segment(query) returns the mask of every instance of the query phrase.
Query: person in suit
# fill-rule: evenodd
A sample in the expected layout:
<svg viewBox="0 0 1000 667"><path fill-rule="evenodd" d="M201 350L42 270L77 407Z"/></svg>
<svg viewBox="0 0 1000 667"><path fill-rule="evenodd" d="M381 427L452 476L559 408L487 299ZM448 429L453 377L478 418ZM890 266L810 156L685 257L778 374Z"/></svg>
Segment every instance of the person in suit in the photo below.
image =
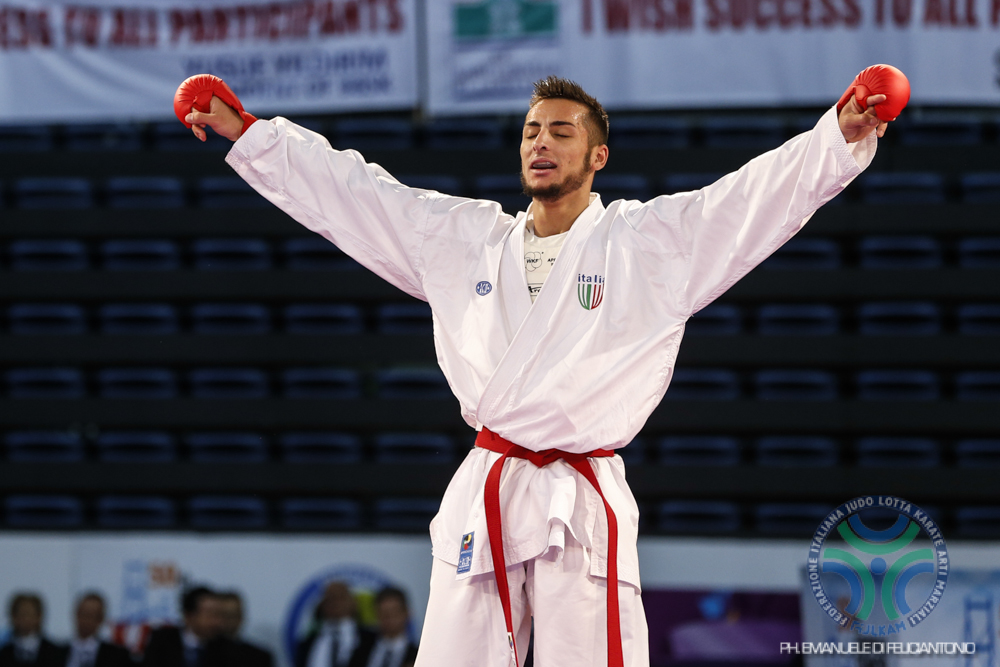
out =
<svg viewBox="0 0 1000 667"><path fill-rule="evenodd" d="M330 581L324 590L324 594L314 613L314 626L306 637L297 644L295 667L366 667L365 659L376 639L375 633L358 625L355 615L356 609L355 600L347 584L341 581Z"/></svg>
<svg viewBox="0 0 1000 667"><path fill-rule="evenodd" d="M417 653L417 645L411 641L408 632L410 619L406 595L401 589L394 587L385 587L377 595L375 601L379 632L364 667L413 667Z"/></svg>
<svg viewBox="0 0 1000 667"><path fill-rule="evenodd" d="M68 648L65 667L127 667L133 664L128 650L120 646L100 640L99 632L104 623L106 615L106 605L103 597L95 592L89 592L79 598L76 606L74 618L75 624L75 637Z"/></svg>
<svg viewBox="0 0 1000 667"><path fill-rule="evenodd" d="M223 618L219 597L208 587L196 587L185 592L181 599L183 627L179 628L170 626L161 627L153 631L145 650L142 663L143 667L240 667L233 643L222 636Z"/></svg>
<svg viewBox="0 0 1000 667"><path fill-rule="evenodd" d="M66 659L66 647L54 643L45 638L42 633L42 625L44 614L43 602L38 595L29 593L18 593L13 596L9 605L9 620L12 631L11 641L0 650L0 667L64 667Z"/></svg>
<svg viewBox="0 0 1000 667"><path fill-rule="evenodd" d="M274 663L272 652L244 640L240 636L240 631L244 619L243 604L240 594L234 591L226 591L218 594L223 620L222 635L230 640L234 645L234 649L239 657L239 663L241 667L272 667Z"/></svg>

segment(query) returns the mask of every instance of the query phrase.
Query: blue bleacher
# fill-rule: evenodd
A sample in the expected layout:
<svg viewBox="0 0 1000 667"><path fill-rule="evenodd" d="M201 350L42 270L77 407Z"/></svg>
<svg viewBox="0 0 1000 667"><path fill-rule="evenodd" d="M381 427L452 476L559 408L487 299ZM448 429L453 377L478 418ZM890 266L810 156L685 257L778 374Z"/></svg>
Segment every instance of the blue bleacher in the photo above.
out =
<svg viewBox="0 0 1000 667"><path fill-rule="evenodd" d="M207 238L196 240L192 246L195 268L203 270L237 271L248 270L266 270L271 268L272 261L270 248L264 239L244 238Z"/></svg>
<svg viewBox="0 0 1000 667"><path fill-rule="evenodd" d="M177 460L176 443L172 435L161 431L110 431L98 434L95 442L99 460L108 463L169 463Z"/></svg>
<svg viewBox="0 0 1000 667"><path fill-rule="evenodd" d="M506 213L513 215L520 211L525 211L531 203L530 199L524 195L520 177L512 174L476 176L474 182L474 191L477 198L498 202Z"/></svg>
<svg viewBox="0 0 1000 667"><path fill-rule="evenodd" d="M643 202L648 201L652 195L648 179L644 176L637 174L607 174L601 173L594 178L593 191L600 194L602 202L605 206L616 200L637 200Z"/></svg>
<svg viewBox="0 0 1000 667"><path fill-rule="evenodd" d="M278 443L283 459L290 463L323 463L340 464L359 463L362 459L362 446L361 439L353 434L333 432L288 432L279 436Z"/></svg>
<svg viewBox="0 0 1000 667"><path fill-rule="evenodd" d="M908 467L934 467L940 464L941 457L939 445L934 439L914 437L864 437L857 442L857 462L859 466L895 468Z"/></svg>
<svg viewBox="0 0 1000 667"><path fill-rule="evenodd" d="M940 245L936 239L928 236L872 236L862 238L859 245L861 267L868 269L936 269L942 265L942 253Z"/></svg>
<svg viewBox="0 0 1000 667"><path fill-rule="evenodd" d="M812 335L833 335L839 332L839 313L837 308L829 304L765 304L759 308L757 317L758 321L758 332L763 335L793 336Z"/></svg>
<svg viewBox="0 0 1000 667"><path fill-rule="evenodd" d="M1000 237L995 236L991 237L973 237L961 239L958 244L959 267L966 269L993 269L1000 268Z"/></svg>
<svg viewBox="0 0 1000 667"><path fill-rule="evenodd" d="M864 335L878 335L901 336L911 335L922 336L932 336L941 333L941 315L939 307L931 302L875 302L860 304L857 312L859 332Z"/></svg>
<svg viewBox="0 0 1000 667"><path fill-rule="evenodd" d="M1000 172L981 172L964 174L958 179L963 203L969 204L1000 203Z"/></svg>
<svg viewBox="0 0 1000 667"><path fill-rule="evenodd" d="M759 371L754 374L754 383L757 400L796 401L832 401L838 398L837 378L834 374L826 371L807 369L772 369Z"/></svg>
<svg viewBox="0 0 1000 667"><path fill-rule="evenodd" d="M340 149L355 149L360 151L373 150L403 150L412 148L414 143L414 127L407 119L375 118L344 119L333 123L331 144Z"/></svg>
<svg viewBox="0 0 1000 667"><path fill-rule="evenodd" d="M675 370L664 398L670 400L714 400L725 401L738 399L741 393L739 379L735 372L725 369L682 368Z"/></svg>
<svg viewBox="0 0 1000 667"><path fill-rule="evenodd" d="M431 120L425 127L427 149L436 150L497 150L504 148L504 128L500 121L494 118L443 118Z"/></svg>
<svg viewBox="0 0 1000 667"><path fill-rule="evenodd" d="M178 319L176 310L172 305L164 303L140 303L136 304L122 303L114 303L101 306L98 313L102 333L114 335L169 335L178 332Z"/></svg>
<svg viewBox="0 0 1000 667"><path fill-rule="evenodd" d="M424 398L430 399L449 398L452 394L442 372L436 368L396 368L377 372L376 377L380 397L387 399L401 399Z"/></svg>
<svg viewBox="0 0 1000 667"><path fill-rule="evenodd" d="M736 335L742 332L743 327L742 320L742 312L738 306L727 304L712 303L696 313L689 319L685 326L685 334L698 336L703 335Z"/></svg>
<svg viewBox="0 0 1000 667"><path fill-rule="evenodd" d="M14 240L8 247L10 266L13 270L36 271L78 271L88 268L89 260L85 244L79 240L71 239L60 239L38 240Z"/></svg>
<svg viewBox="0 0 1000 667"><path fill-rule="evenodd" d="M320 304L300 303L287 305L283 312L285 332L293 334L352 335L363 333L365 329L363 314L358 306L351 304Z"/></svg>
<svg viewBox="0 0 1000 667"><path fill-rule="evenodd" d="M180 268L180 252L176 243L166 239L113 239L102 243L99 250L102 260L102 265L105 270L118 271L168 271Z"/></svg>
<svg viewBox="0 0 1000 667"><path fill-rule="evenodd" d="M713 172L708 173L704 172L698 172L694 173L679 173L669 174L663 177L661 184L661 189L663 194L672 194L699 190L721 179L726 174Z"/></svg>
<svg viewBox="0 0 1000 667"><path fill-rule="evenodd" d="M279 504L280 525L286 529L301 530L356 531L363 527L363 516L361 504L357 501L348 499L318 498L287 498Z"/></svg>
<svg viewBox="0 0 1000 667"><path fill-rule="evenodd" d="M671 466L733 466L740 464L740 442L732 436L698 435L678 435L661 438L657 444L659 464Z"/></svg>
<svg viewBox="0 0 1000 667"><path fill-rule="evenodd" d="M97 382L99 395L103 398L122 399L171 399L177 396L177 380L174 372L167 368L108 368L100 370L97 374Z"/></svg>
<svg viewBox="0 0 1000 667"><path fill-rule="evenodd" d="M650 150L677 149L689 148L691 141L691 126L686 120L671 117L650 115L620 116L615 115L614 128L609 137L609 144L611 148Z"/></svg>
<svg viewBox="0 0 1000 667"><path fill-rule="evenodd" d="M291 270L314 271L357 269L359 265L331 242L325 238L315 235L307 237L297 237L286 240L282 246L286 267Z"/></svg>
<svg viewBox="0 0 1000 667"><path fill-rule="evenodd" d="M87 329L86 315L83 308L76 304L12 304L7 313L10 333L20 335L80 335L86 333Z"/></svg>
<svg viewBox="0 0 1000 667"><path fill-rule="evenodd" d="M972 146L980 144L983 140L984 124L977 116L951 112L946 114L936 113L927 113L906 118L905 114L899 127L892 127L899 143L906 146Z"/></svg>
<svg viewBox="0 0 1000 667"><path fill-rule="evenodd" d="M46 125L0 125L0 152L50 152L53 148L53 135L50 127Z"/></svg>
<svg viewBox="0 0 1000 667"><path fill-rule="evenodd" d="M93 189L89 181L83 178L59 177L32 177L17 179L13 189L15 202L18 207L24 209L84 209L92 207L94 203Z"/></svg>
<svg viewBox="0 0 1000 667"><path fill-rule="evenodd" d="M966 538L990 538L994 539L1000 537L1000 506L976 506L972 507L958 507L955 511L955 518L956 536Z"/></svg>
<svg viewBox="0 0 1000 667"><path fill-rule="evenodd" d="M362 388L360 375L356 370L337 368L288 368L281 373L281 381L284 396L288 398L332 399L354 399L361 398Z"/></svg>
<svg viewBox="0 0 1000 667"><path fill-rule="evenodd" d="M833 270L841 267L841 249L839 243L831 239L823 238L792 238L761 264L761 268L781 270Z"/></svg>
<svg viewBox="0 0 1000 667"><path fill-rule="evenodd" d="M975 468L979 467L1000 468L1000 439L992 438L983 438L981 439L968 439L957 442L955 446L956 460L959 467Z"/></svg>
<svg viewBox="0 0 1000 667"><path fill-rule="evenodd" d="M198 179L196 186L197 201L200 207L208 209L223 209L268 208L273 205L263 196L256 191L244 180L237 176L209 176Z"/></svg>
<svg viewBox="0 0 1000 667"><path fill-rule="evenodd" d="M637 436L624 447L618 448L614 450L616 455L620 456L627 467L640 465L645 462L647 445L644 438Z"/></svg>
<svg viewBox="0 0 1000 667"><path fill-rule="evenodd" d="M859 398L863 400L885 400L930 401L937 400L940 395L939 381L937 375L931 371L915 370L869 370L859 372L856 377Z"/></svg>
<svg viewBox="0 0 1000 667"><path fill-rule="evenodd" d="M456 196L460 196L464 193L464 189L459 178L450 175L436 174L407 174L395 175L398 181L404 185L415 188L435 191L444 194Z"/></svg>
<svg viewBox="0 0 1000 667"><path fill-rule="evenodd" d="M207 140L202 142L183 124L175 120L171 121L152 124L151 129L153 144L153 148L158 151L213 151L224 155L232 148L233 142L219 135L209 128L206 128Z"/></svg>
<svg viewBox="0 0 1000 667"><path fill-rule="evenodd" d="M741 526L740 510L736 503L723 501L709 501L675 500L660 503L656 508L657 520L657 527L660 531L677 534L713 534L717 535L737 533Z"/></svg>
<svg viewBox="0 0 1000 667"><path fill-rule="evenodd" d="M956 398L960 400L985 401L994 402L1000 400L1000 371L966 371L956 375Z"/></svg>
<svg viewBox="0 0 1000 667"><path fill-rule="evenodd" d="M161 529L172 528L176 525L177 515L175 503L169 498L157 496L102 496L96 502L96 516L98 527L115 529Z"/></svg>
<svg viewBox="0 0 1000 667"><path fill-rule="evenodd" d="M12 431L5 436L5 442L8 461L16 462L74 463L84 461L84 447L82 439L78 433L66 431Z"/></svg>
<svg viewBox="0 0 1000 667"><path fill-rule="evenodd" d="M114 209L171 209L182 208L187 204L183 184L180 179L172 177L115 177L108 179L106 186L107 205Z"/></svg>
<svg viewBox="0 0 1000 667"><path fill-rule="evenodd" d="M822 504L806 503L763 503L754 508L754 521L756 532L766 535L781 536L800 536L805 537L813 534L833 508Z"/></svg>
<svg viewBox="0 0 1000 667"><path fill-rule="evenodd" d="M83 374L78 368L16 368L8 371L6 375L8 394L11 398L56 399L75 399L82 398L85 393L85 386Z"/></svg>
<svg viewBox="0 0 1000 667"><path fill-rule="evenodd" d="M139 151L142 147L142 130L139 125L128 123L100 123L96 124L73 124L63 127L63 136L66 149L73 151Z"/></svg>
<svg viewBox="0 0 1000 667"><path fill-rule="evenodd" d="M839 451L837 443L834 439L823 436L789 436L775 435L760 437L755 444L757 465L782 467L791 466L804 466L825 467L838 465Z"/></svg>
<svg viewBox="0 0 1000 667"><path fill-rule="evenodd" d="M190 453L191 461L198 463L262 463L268 460L267 441L261 434L252 432L197 432L186 435L185 443Z"/></svg>
<svg viewBox="0 0 1000 667"><path fill-rule="evenodd" d="M62 495L11 495L5 499L6 521L9 528L76 528L82 526L84 518L83 504L78 498Z"/></svg>
<svg viewBox="0 0 1000 667"><path fill-rule="evenodd" d="M260 529L268 526L268 513L265 501L251 496L194 496L187 503L191 526L200 529L235 530Z"/></svg>
<svg viewBox="0 0 1000 667"><path fill-rule="evenodd" d="M943 175L927 172L874 172L863 176L858 180L862 201L867 204L943 204L946 200L945 183Z"/></svg>
<svg viewBox="0 0 1000 667"><path fill-rule="evenodd" d="M958 327L959 333L966 335L995 335L1000 334L1000 304L967 304L959 306L957 310Z"/></svg>
<svg viewBox="0 0 1000 667"><path fill-rule="evenodd" d="M447 435L438 433L383 433L375 436L374 443L375 459L377 463L396 464L423 463L451 463L454 458L455 445L452 439Z"/></svg>
<svg viewBox="0 0 1000 667"><path fill-rule="evenodd" d="M377 530L386 531L418 531L426 533L430 522L436 514L440 505L440 501L436 499L416 498L380 498L374 502L374 525Z"/></svg>
<svg viewBox="0 0 1000 667"><path fill-rule="evenodd" d="M266 334L271 331L270 311L264 304L246 303L200 303L191 307L192 330L197 334L232 335Z"/></svg>
<svg viewBox="0 0 1000 667"><path fill-rule="evenodd" d="M267 397L270 393L267 375L259 369L253 368L201 368L190 371L188 376L191 389L191 393L194 398L219 399L255 399Z"/></svg>
<svg viewBox="0 0 1000 667"><path fill-rule="evenodd" d="M421 302L416 303L386 304L379 306L376 312L376 325L378 333L387 334L424 335L433 333L433 326L431 309L428 304Z"/></svg>
<svg viewBox="0 0 1000 667"><path fill-rule="evenodd" d="M769 149L777 147L784 142L786 133L785 122L778 118L755 116L717 116L704 119L701 124L705 145L710 148L743 149Z"/></svg>

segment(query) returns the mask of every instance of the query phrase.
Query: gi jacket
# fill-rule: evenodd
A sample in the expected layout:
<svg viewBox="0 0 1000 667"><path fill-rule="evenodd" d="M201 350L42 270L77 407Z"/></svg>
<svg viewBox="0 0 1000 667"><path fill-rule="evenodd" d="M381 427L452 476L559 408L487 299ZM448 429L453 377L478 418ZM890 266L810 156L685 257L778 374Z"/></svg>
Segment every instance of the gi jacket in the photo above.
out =
<svg viewBox="0 0 1000 667"><path fill-rule="evenodd" d="M431 304L438 361L470 427L486 427L529 450L556 448L575 453L626 446L640 430L669 385L686 321L799 231L817 208L835 196L869 164L877 148L874 134L859 143L846 144L833 108L811 129L702 190L658 197L646 202L618 200L605 205L596 193L569 231L559 257L533 305L528 292L523 259L524 212L510 217L498 204L407 187L354 151L334 151L325 138L281 118L253 124L228 154L227 162L256 190L303 225L329 239L357 261L402 290ZM501 487L506 563L517 563L563 545L565 530L594 552L592 574L605 576L606 521L600 500L588 483L563 461L538 469L525 460L509 462ZM463 535L475 533L471 567L458 577L492 571L481 496L486 474L497 454L473 448L451 482L431 528L434 556L457 565ZM620 457L592 459L601 485L620 523L619 574L621 580L639 587L636 541L638 513Z"/></svg>

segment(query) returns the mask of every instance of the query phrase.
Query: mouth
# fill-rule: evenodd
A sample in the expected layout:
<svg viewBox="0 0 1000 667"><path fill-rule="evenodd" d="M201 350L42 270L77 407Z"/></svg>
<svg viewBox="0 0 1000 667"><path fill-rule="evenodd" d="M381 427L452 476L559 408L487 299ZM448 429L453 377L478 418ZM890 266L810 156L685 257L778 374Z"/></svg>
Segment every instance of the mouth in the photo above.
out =
<svg viewBox="0 0 1000 667"><path fill-rule="evenodd" d="M536 159L529 164L530 172L534 175L543 175L556 169L557 165L550 160L544 159Z"/></svg>

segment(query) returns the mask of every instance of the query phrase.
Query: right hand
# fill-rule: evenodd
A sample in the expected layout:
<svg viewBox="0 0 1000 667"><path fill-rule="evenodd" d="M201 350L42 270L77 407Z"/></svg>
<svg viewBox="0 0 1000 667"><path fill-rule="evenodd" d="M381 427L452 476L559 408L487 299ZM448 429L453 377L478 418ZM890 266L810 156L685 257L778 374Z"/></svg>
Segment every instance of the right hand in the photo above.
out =
<svg viewBox="0 0 1000 667"><path fill-rule="evenodd" d="M191 112L185 117L185 121L191 124L194 135L203 142L207 140L206 127L210 127L218 134L234 142L240 137L244 127L244 121L234 109L214 95L210 102L210 111L206 113L198 111L192 108Z"/></svg>

